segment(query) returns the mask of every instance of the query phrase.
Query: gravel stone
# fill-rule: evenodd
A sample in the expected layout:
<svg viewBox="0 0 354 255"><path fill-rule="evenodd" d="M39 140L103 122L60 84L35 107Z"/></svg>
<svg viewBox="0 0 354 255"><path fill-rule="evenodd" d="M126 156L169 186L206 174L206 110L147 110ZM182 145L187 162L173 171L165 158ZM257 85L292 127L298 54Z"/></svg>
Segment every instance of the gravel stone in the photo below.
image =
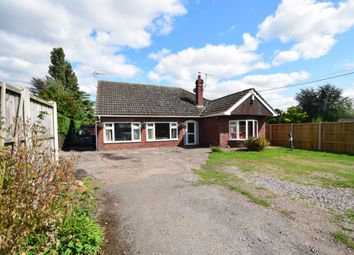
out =
<svg viewBox="0 0 354 255"><path fill-rule="evenodd" d="M353 189L347 188L332 188L326 187L305 185L287 182L287 181L277 179L277 178L258 173L254 173L252 174L243 172L238 169L234 167L231 167L226 170L236 174L240 178L264 187L276 193L283 194L295 198L303 198L308 199L322 208L329 208L336 209L340 211L344 211L350 209L354 210L354 194Z"/></svg>

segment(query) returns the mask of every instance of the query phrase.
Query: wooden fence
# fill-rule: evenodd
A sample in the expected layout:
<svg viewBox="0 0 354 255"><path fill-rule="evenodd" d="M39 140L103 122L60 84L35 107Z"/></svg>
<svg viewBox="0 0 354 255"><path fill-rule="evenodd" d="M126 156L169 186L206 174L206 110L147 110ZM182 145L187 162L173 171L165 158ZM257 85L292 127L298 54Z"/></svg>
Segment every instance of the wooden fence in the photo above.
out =
<svg viewBox="0 0 354 255"><path fill-rule="evenodd" d="M266 125L266 138L270 141L271 145L285 147L289 147L289 134L292 133L293 139L293 144L295 148L310 150L314 150L330 152L354 154L354 122L324 122L320 123L305 123L283 124L274 124Z"/></svg>
<svg viewBox="0 0 354 255"><path fill-rule="evenodd" d="M43 115L42 125L46 128L46 133L40 138L44 140L42 146L46 147L50 146L55 152L55 157L58 158L58 144L57 121L57 112L56 103L43 100L37 97L30 95L28 88L16 88L0 82L0 117L2 122L5 122L0 131L0 146L12 146L17 135L18 130L14 129L11 132L5 131L7 128L17 126L14 122L20 120L24 122L29 121L33 123L37 121L40 114Z"/></svg>

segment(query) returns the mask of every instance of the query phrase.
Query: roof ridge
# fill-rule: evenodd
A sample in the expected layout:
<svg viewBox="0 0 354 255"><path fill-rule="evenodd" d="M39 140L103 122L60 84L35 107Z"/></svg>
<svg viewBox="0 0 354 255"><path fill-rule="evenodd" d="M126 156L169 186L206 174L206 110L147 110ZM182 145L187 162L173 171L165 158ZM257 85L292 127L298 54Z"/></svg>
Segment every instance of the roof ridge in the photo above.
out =
<svg viewBox="0 0 354 255"><path fill-rule="evenodd" d="M162 85L152 84L137 83L131 82L123 82L115 81L101 80L97 80L98 84L102 84L100 83L105 82L117 85L121 84L128 85L133 85L154 87L170 88L175 89L182 89L182 88L175 86Z"/></svg>
<svg viewBox="0 0 354 255"><path fill-rule="evenodd" d="M226 95L222 97L211 100L211 102L213 102L217 100L222 99L226 97L227 97L237 94L241 93L246 91L255 90L255 88L248 88L250 89L246 89L241 91L235 92L231 94Z"/></svg>

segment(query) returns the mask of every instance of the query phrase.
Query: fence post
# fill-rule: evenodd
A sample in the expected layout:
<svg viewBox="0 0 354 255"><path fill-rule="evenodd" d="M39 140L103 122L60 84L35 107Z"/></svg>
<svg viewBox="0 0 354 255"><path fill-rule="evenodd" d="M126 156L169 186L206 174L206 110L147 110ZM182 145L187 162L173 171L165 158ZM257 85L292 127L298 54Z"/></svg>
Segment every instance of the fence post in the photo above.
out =
<svg viewBox="0 0 354 255"><path fill-rule="evenodd" d="M269 129L270 135L270 144L272 144L272 124L268 125L270 126L270 131Z"/></svg>
<svg viewBox="0 0 354 255"><path fill-rule="evenodd" d="M318 127L318 150L321 151L321 141L322 137L321 132L321 122L319 122Z"/></svg>
<svg viewBox="0 0 354 255"><path fill-rule="evenodd" d="M58 131L57 114L57 105L55 101L53 101L52 104L53 108L52 106L53 115L52 113L53 128L54 142L54 146L55 160L59 160L59 154L58 137Z"/></svg>
<svg viewBox="0 0 354 255"><path fill-rule="evenodd" d="M291 123L291 132L290 130L291 134L291 138L289 139L291 139L290 144L291 149L293 149L295 141L294 137L296 136L294 136L293 123Z"/></svg>
<svg viewBox="0 0 354 255"><path fill-rule="evenodd" d="M6 111L5 106L6 108L6 84L2 82L0 82L1 89L0 100L1 103L0 108L0 123L6 124L5 123ZM3 147L5 143L5 133L3 128L1 124L0 127L0 147Z"/></svg>

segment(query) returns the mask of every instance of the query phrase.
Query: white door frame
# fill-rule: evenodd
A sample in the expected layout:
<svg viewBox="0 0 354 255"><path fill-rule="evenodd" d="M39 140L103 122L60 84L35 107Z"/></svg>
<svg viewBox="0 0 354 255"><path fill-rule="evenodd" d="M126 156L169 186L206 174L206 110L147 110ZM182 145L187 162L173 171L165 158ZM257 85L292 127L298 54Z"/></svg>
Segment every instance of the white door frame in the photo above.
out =
<svg viewBox="0 0 354 255"><path fill-rule="evenodd" d="M199 133L198 122L194 120L187 120L189 121L185 121L185 127L186 125L185 131L184 144L187 145L198 145L199 143ZM193 123L194 124L194 128L193 132L190 132L190 130L188 130L188 125L189 123ZM188 135L194 135L194 143L190 143L188 140Z"/></svg>

